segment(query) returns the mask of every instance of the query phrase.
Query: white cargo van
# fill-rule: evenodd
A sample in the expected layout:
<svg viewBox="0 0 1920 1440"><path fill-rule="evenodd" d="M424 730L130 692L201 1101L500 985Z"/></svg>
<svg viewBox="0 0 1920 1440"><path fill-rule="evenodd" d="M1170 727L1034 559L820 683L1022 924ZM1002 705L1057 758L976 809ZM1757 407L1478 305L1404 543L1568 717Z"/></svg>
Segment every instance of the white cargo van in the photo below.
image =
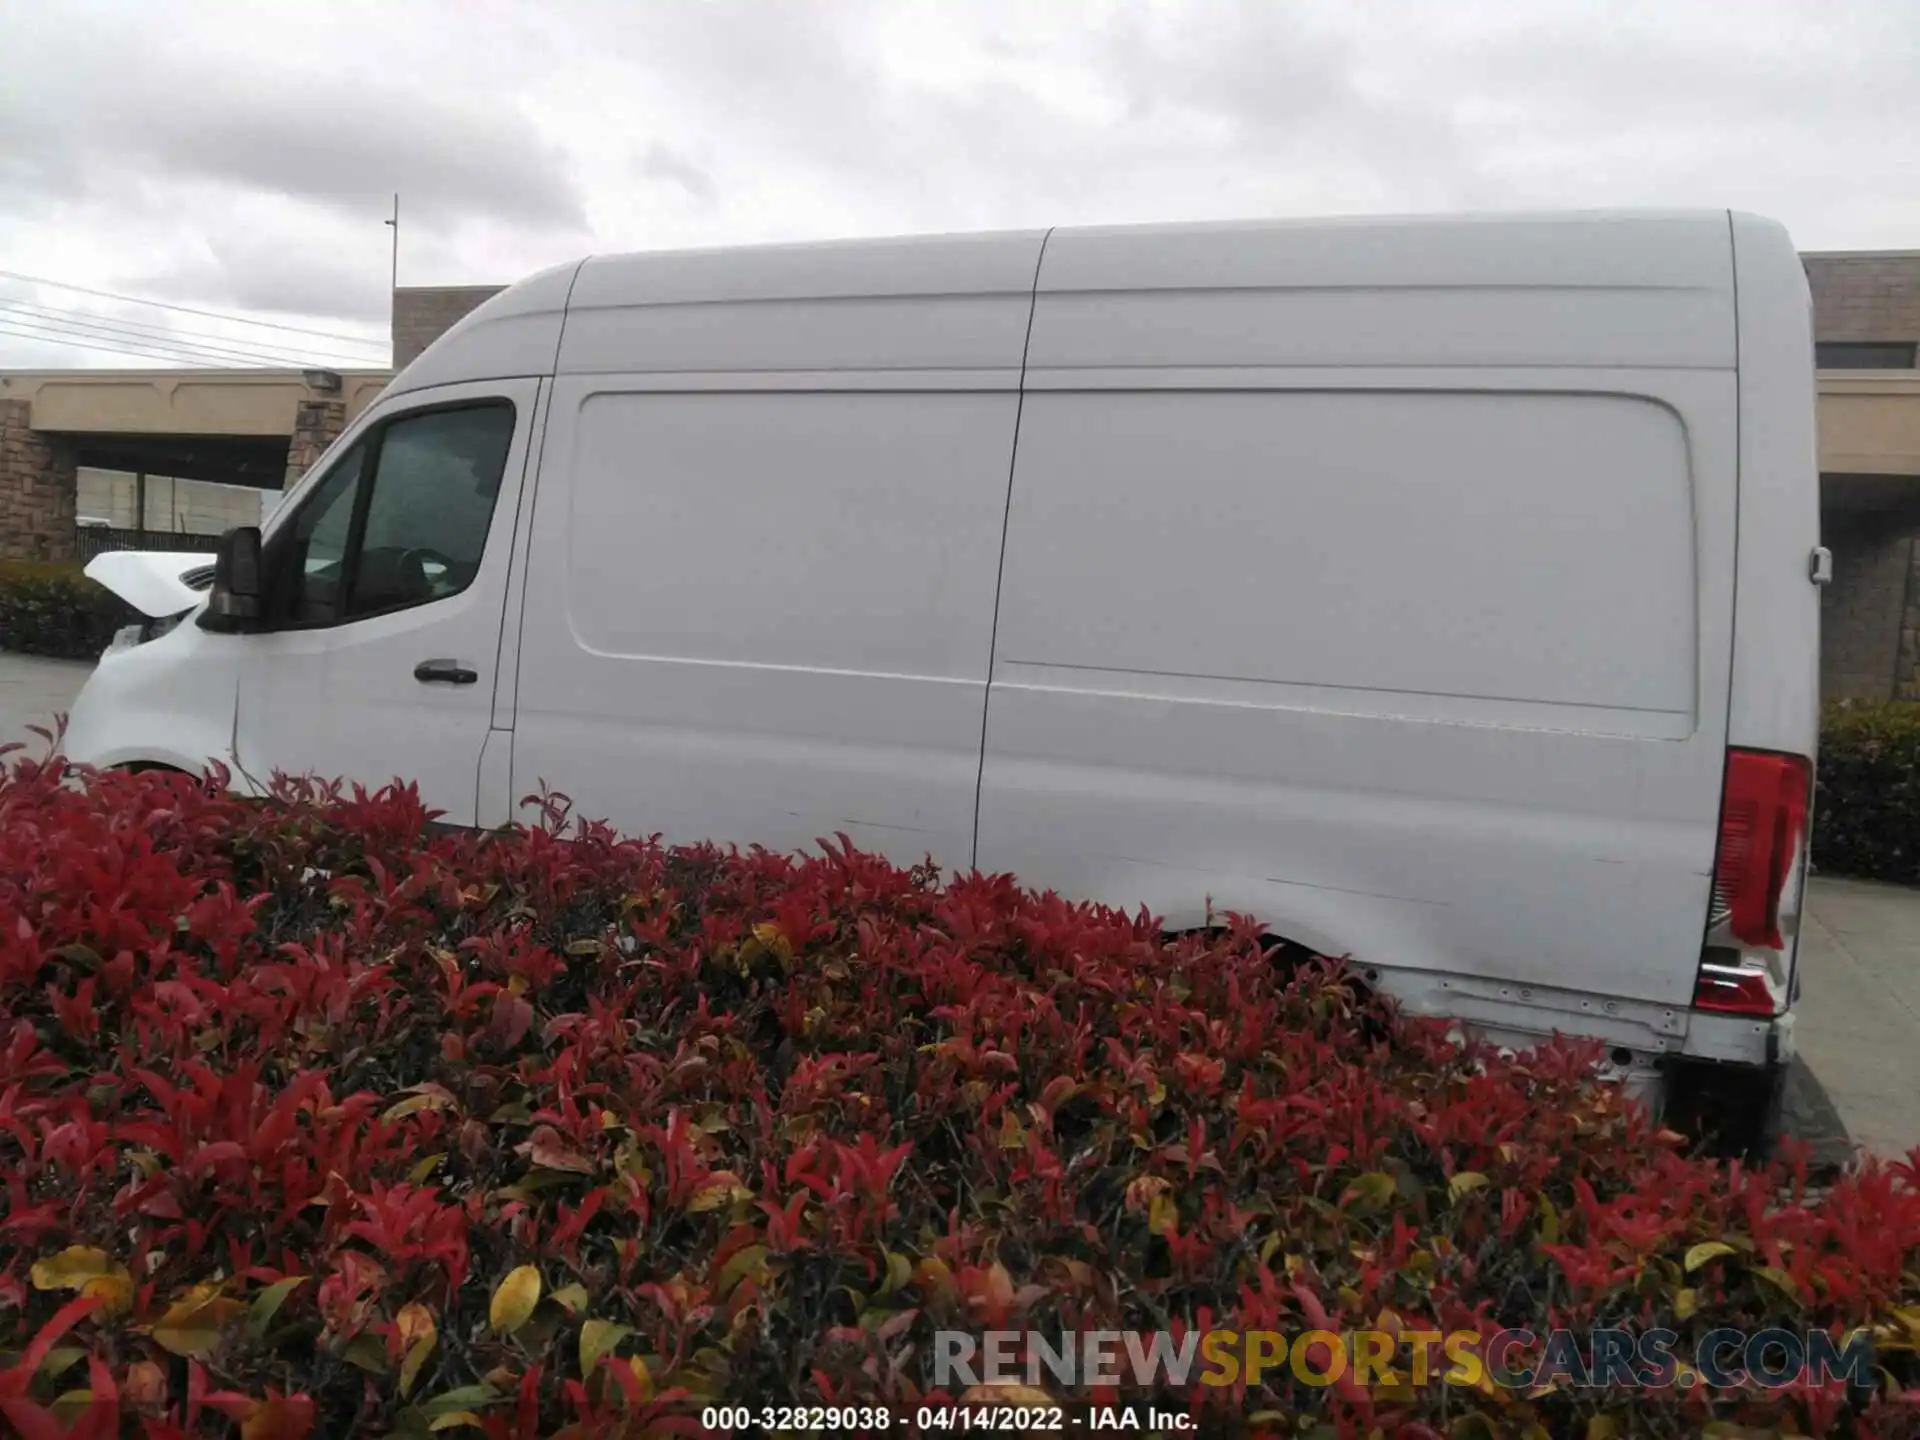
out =
<svg viewBox="0 0 1920 1440"><path fill-rule="evenodd" d="M77 761L320 773L374 783L405 776L454 821L492 827L543 784L630 832L796 848L837 832L902 861L1015 872L1027 884L1158 913L1175 930L1241 911L1304 948L1343 955L1404 1003L1518 1042L1558 1031L1600 1038L1631 1083L1704 1073L1760 1096L1791 1051L1791 997L1817 716L1819 535L1808 285L1787 234L1769 221L1719 212L1148 226L592 258L537 275L484 303L398 376L259 531L231 533L210 595L177 584L180 561L109 555L100 574L164 565L185 622L105 659L75 707L65 746Z"/></svg>

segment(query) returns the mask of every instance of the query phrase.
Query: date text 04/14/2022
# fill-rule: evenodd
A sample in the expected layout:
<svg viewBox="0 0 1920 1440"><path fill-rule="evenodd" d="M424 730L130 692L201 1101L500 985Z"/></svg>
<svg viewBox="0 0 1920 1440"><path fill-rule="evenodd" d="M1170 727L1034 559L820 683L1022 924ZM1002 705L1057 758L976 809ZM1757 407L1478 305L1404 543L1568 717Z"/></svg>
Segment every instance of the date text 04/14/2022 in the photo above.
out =
<svg viewBox="0 0 1920 1440"><path fill-rule="evenodd" d="M1163 1433L1192 1431L1198 1422L1189 1414L1130 1404L1076 1406L981 1404L923 1405L897 1412L884 1407L848 1406L706 1407L700 1416L703 1429L709 1433L762 1430L784 1433L871 1434L898 1428L905 1433L983 1432L1022 1435L1038 1433L1091 1433L1121 1431Z"/></svg>

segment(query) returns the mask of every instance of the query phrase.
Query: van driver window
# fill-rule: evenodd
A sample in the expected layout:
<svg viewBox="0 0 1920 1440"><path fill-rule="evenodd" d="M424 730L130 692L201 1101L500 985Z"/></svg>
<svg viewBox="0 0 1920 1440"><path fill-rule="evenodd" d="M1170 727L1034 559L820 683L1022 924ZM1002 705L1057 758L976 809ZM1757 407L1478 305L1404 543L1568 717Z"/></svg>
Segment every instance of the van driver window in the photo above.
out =
<svg viewBox="0 0 1920 1440"><path fill-rule="evenodd" d="M360 544L354 561L344 618L350 619L447 598L464 590L475 578L482 559L516 419L512 405L500 402L467 408L431 412L394 421L382 433L374 465Z"/></svg>

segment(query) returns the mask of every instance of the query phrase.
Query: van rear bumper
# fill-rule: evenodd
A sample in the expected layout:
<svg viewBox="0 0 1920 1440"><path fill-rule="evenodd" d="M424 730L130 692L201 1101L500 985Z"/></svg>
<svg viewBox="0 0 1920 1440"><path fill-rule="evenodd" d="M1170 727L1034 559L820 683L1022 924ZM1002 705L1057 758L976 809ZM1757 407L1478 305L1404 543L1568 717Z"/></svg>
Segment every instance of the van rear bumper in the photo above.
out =
<svg viewBox="0 0 1920 1440"><path fill-rule="evenodd" d="M1730 1015L1549 986L1489 980L1477 977L1384 967L1354 966L1371 986L1395 998L1405 1012L1449 1019L1494 1045L1516 1049L1530 1048L1558 1036L1599 1041L1609 1049L1604 1068L1638 1091L1676 1058L1761 1068L1787 1065L1795 1055L1792 1012L1770 1018Z"/></svg>
<svg viewBox="0 0 1920 1440"><path fill-rule="evenodd" d="M1723 1063L1753 1065L1786 1065L1795 1057L1794 1017L1791 1011L1769 1019L1717 1013L1692 1010L1686 1038L1680 1052L1686 1057Z"/></svg>

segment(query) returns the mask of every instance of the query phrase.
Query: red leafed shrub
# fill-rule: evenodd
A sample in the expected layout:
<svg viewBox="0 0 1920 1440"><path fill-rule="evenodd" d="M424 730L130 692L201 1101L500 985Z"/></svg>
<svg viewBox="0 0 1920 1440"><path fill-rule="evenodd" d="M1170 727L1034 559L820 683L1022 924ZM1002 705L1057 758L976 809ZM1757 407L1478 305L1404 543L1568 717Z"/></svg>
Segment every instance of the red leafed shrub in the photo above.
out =
<svg viewBox="0 0 1920 1440"><path fill-rule="evenodd" d="M1438 1330L1670 1325L1682 1356L1712 1327L1878 1328L1879 1391L1793 1386L1774 1392L1311 1388L1273 1371L1257 1393L1195 1385L1159 1400L1200 1412L1203 1433L1471 1435L1691 1434L1715 1419L1819 1433L1897 1433L1920 1319L1920 1195L1913 1166L1871 1164L1815 1200L1790 1166L1765 1173L1693 1158L1590 1076L1591 1055L1566 1046L1503 1062L1359 996L1335 966L1282 967L1249 927L1169 942L1148 917L1074 905L995 876L948 883L838 846L807 859L623 840L590 823L484 835L435 833L413 792L343 796L304 786L257 805L179 775L71 775L19 759L0 783L0 1323L0 1416L18 1434L290 1437L475 1430L488 1436L690 1433L702 1401L892 1403L930 1400L934 1330Z"/></svg>

